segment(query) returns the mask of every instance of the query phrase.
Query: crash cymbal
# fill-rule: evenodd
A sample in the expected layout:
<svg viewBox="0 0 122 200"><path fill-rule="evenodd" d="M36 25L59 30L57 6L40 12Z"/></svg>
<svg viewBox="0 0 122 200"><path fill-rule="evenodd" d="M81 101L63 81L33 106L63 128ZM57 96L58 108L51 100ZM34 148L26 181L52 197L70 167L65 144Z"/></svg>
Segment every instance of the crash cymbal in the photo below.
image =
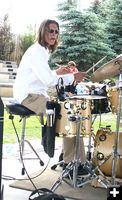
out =
<svg viewBox="0 0 122 200"><path fill-rule="evenodd" d="M113 59L105 64L101 67L96 70L93 74L91 78L91 81L95 82L99 82L112 77L115 76L120 73L120 63L122 66L122 54L121 54L118 56L114 59Z"/></svg>
<svg viewBox="0 0 122 200"><path fill-rule="evenodd" d="M71 97L68 99L75 100L85 99L90 100L101 99L105 99L106 97L106 96L92 95L76 95Z"/></svg>

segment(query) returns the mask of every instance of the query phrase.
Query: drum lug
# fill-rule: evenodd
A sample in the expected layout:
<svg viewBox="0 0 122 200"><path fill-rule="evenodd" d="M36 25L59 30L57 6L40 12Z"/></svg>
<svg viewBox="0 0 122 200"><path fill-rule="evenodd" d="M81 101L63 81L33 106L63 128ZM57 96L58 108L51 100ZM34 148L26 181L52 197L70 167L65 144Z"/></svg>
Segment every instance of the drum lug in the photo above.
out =
<svg viewBox="0 0 122 200"><path fill-rule="evenodd" d="M97 159L101 161L104 159L104 154L100 152L98 152L97 155Z"/></svg>

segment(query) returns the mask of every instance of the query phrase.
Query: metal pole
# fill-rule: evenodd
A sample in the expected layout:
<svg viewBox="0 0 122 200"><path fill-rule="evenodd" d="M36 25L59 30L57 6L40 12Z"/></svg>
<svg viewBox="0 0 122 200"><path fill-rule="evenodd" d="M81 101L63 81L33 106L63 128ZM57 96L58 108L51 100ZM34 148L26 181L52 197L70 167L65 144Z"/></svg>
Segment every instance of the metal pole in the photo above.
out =
<svg viewBox="0 0 122 200"><path fill-rule="evenodd" d="M116 126L115 137L113 150L113 154L112 167L112 177L111 181L112 185L116 185L116 177L117 167L118 153L119 137L120 133L119 135L120 121L121 116L122 100L122 66L120 63L120 70L119 83L119 87L120 91L119 96L118 108L117 117Z"/></svg>

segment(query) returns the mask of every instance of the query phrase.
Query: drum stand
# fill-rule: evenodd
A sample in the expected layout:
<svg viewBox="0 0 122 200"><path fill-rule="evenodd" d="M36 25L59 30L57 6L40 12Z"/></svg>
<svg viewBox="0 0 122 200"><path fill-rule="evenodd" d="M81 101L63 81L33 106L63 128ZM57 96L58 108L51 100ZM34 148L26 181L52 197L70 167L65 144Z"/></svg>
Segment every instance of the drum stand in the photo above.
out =
<svg viewBox="0 0 122 200"><path fill-rule="evenodd" d="M76 136L75 145L74 160L69 163L63 171L61 175L58 179L53 185L51 188L52 191L55 191L62 182L63 181L70 185L71 186L75 187L73 188L79 187L80 180L78 176L78 167L81 163L80 158L79 160L80 156L80 140L81 120L85 120L87 118L82 116L78 113L74 116L70 116L70 119L68 120L75 121L76 121ZM70 174L73 170L73 179L72 179ZM66 178L70 178L69 179L69 182L68 179L66 181Z"/></svg>
<svg viewBox="0 0 122 200"><path fill-rule="evenodd" d="M95 178L97 179L105 186L109 183L107 179L106 179L104 175L99 168L105 162L109 159L111 155L107 156L102 163L94 168L93 167L91 159L91 138L92 134L90 134L89 139L88 149L87 156L87 161L86 159L85 163L81 163L80 159L80 139L81 125L83 120L88 119L88 117L82 117L78 112L75 116L71 116L71 121L76 121L76 138L75 145L74 160L69 163L58 179L53 185L51 188L52 191L55 191L63 181L74 188L81 187L86 184L90 182L91 182L91 180ZM84 166L82 167L89 173L86 175L78 176L78 166L80 165ZM73 170L73 180L70 174ZM102 180L99 178L98 173L102 176ZM68 178L70 179L67 179Z"/></svg>
<svg viewBox="0 0 122 200"><path fill-rule="evenodd" d="M120 138L119 134L120 122L122 112L121 108L122 110L122 66L118 61L119 66L120 64L120 69L119 84L119 90L120 88L119 92L118 107L117 118L116 125L115 138L113 150L113 154L112 169L112 177L111 182L112 186L113 186L117 187L118 185L118 183L116 181L117 163L118 158L120 155L118 151L119 139Z"/></svg>

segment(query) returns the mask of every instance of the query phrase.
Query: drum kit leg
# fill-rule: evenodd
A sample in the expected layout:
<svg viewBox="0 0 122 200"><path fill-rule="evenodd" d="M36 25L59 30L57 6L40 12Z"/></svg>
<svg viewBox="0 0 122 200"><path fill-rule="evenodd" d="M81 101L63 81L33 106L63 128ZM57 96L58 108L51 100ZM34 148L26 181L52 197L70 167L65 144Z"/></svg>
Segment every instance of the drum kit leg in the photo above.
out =
<svg viewBox="0 0 122 200"><path fill-rule="evenodd" d="M78 112L76 112L75 118L74 116L69 118L69 120L75 120L76 124L76 138L75 149L74 160L69 163L58 179L53 185L51 189L53 191L55 191L62 182L63 181L75 188L80 187L90 182L94 179L98 180L105 188L114 187L119 187L119 181L118 183L116 178L117 168L117 163L120 156L119 149L118 150L120 135L120 130L119 132L120 126L120 121L122 113L121 111L122 107L122 64L118 62L117 69L117 70L120 69L119 83L119 87L120 91L119 96L118 109L116 123L116 127L114 143L112 152L102 160L102 162L96 166L94 166L92 161L91 154L91 135L90 133L89 139L88 150L85 163L81 163L80 159L80 139L81 135L80 135L82 123L81 122L86 119ZM112 174L111 178L106 177L102 171L101 166L110 159L111 157L112 159L112 165L111 163ZM81 164L83 167L87 172L87 175L83 176L78 176L78 166ZM70 172L73 171L73 175L72 179L70 176ZM69 179L66 178L69 177ZM109 62L108 65L109 67Z"/></svg>
<svg viewBox="0 0 122 200"><path fill-rule="evenodd" d="M81 120L85 120L87 118L82 116L78 113L74 116L75 115L71 116L70 116L69 120L71 120L72 122L72 120L76 122L76 131L77 135L76 133L75 147L74 156L74 160L69 163L63 171L61 175L58 179L54 184L51 189L53 191L55 191L57 188L62 182L63 181L72 186L75 188L78 187L80 187L80 178L78 176L78 168L81 163L80 158L80 139L81 135L80 137L81 129ZM73 180L71 177L70 172L72 172L73 170ZM68 176L69 180L69 181L66 179Z"/></svg>

